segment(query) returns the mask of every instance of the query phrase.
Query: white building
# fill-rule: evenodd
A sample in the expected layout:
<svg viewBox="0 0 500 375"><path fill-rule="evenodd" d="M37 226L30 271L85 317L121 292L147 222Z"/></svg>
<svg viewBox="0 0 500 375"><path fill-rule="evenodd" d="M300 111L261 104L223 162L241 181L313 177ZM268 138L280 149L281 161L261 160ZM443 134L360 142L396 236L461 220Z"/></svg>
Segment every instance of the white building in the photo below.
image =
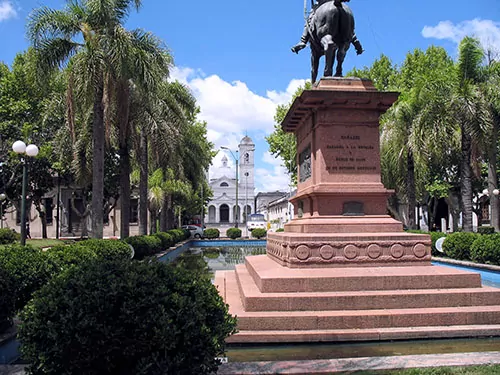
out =
<svg viewBox="0 0 500 375"><path fill-rule="evenodd" d="M275 200L269 202L267 206L267 215L271 230L275 231L278 229L283 229L285 224L293 219L294 215L294 211L293 204L290 203L289 200L291 196L295 195L296 191L292 193L285 193L279 198Z"/></svg>
<svg viewBox="0 0 500 375"><path fill-rule="evenodd" d="M208 204L208 214L205 218L206 225L215 224L220 224L245 223L247 214L255 213L254 204L254 159L255 145L250 137L245 136L241 141L236 152L232 154L228 151L222 160L222 164L219 168L215 168L213 175L210 176L210 183L213 193L213 198ZM228 164L228 158L237 158L239 182L237 187L236 182L236 168L231 168Z"/></svg>

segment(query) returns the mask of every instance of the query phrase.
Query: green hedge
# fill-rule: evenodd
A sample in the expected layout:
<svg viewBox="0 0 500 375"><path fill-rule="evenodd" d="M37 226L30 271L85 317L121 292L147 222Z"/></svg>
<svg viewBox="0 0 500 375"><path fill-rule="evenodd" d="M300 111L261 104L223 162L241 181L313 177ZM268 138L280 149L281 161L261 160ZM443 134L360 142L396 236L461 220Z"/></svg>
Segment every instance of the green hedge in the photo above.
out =
<svg viewBox="0 0 500 375"><path fill-rule="evenodd" d="M482 235L477 238L473 243L470 250L470 255L472 260L476 262L483 263L499 265L500 263L500 234L496 234Z"/></svg>
<svg viewBox="0 0 500 375"><path fill-rule="evenodd" d="M241 238L242 233L241 229L237 228L229 228L226 232L227 237L234 239Z"/></svg>
<svg viewBox="0 0 500 375"><path fill-rule="evenodd" d="M180 229L173 229L168 231L167 232L174 238L174 242L177 243L182 241L190 237L190 232L188 229L187 231Z"/></svg>
<svg viewBox="0 0 500 375"><path fill-rule="evenodd" d="M158 253L162 250L162 243L160 239L152 235L153 236L136 236L125 239L125 241L133 247L135 252L134 259L142 260L146 257L152 256Z"/></svg>
<svg viewBox="0 0 500 375"><path fill-rule="evenodd" d="M49 259L55 266L58 272L63 272L73 266L82 264L96 258L103 259L112 259L116 258L127 259L131 259L131 250L129 246L126 242L117 240L91 239L78 242L67 246L63 245L55 246L47 250L46 253Z"/></svg>
<svg viewBox="0 0 500 375"><path fill-rule="evenodd" d="M168 249L175 244L174 238L171 234L164 232L157 232L159 233L155 233L154 236L160 239L161 243L162 250L166 250Z"/></svg>
<svg viewBox="0 0 500 375"><path fill-rule="evenodd" d="M12 229L7 228L4 228L0 229L0 245L9 244L11 244L15 242L20 240L20 235Z"/></svg>
<svg viewBox="0 0 500 375"><path fill-rule="evenodd" d="M481 226L479 227L478 228L478 233L482 235L493 234L495 233L494 228L495 227L487 226Z"/></svg>
<svg viewBox="0 0 500 375"><path fill-rule="evenodd" d="M276 231L277 233L280 232L284 232L284 228L278 228Z"/></svg>
<svg viewBox="0 0 500 375"><path fill-rule="evenodd" d="M106 258L112 258L116 257L123 258L131 258L131 250L127 243L123 241L119 240L95 239L83 240L85 241L78 242L79 245L89 249L95 253L97 257Z"/></svg>
<svg viewBox="0 0 500 375"><path fill-rule="evenodd" d="M74 244L65 246L66 245L61 245L53 247L47 250L46 254L49 260L55 267L57 274L66 271L71 267L80 265L95 258L96 258L96 254L92 251L85 247L77 243Z"/></svg>
<svg viewBox="0 0 500 375"><path fill-rule="evenodd" d="M220 237L220 233L219 229L215 228L208 228L204 230L204 237L210 239L215 239Z"/></svg>
<svg viewBox="0 0 500 375"><path fill-rule="evenodd" d="M131 262L117 259L109 261L92 261L74 268L54 279L40 291L21 314L22 323L19 330L19 337L23 359L30 363L28 370L35 374L211 374L217 372L218 362L215 357L223 355L226 337L234 332L237 320L228 314L227 306L209 279L180 268L158 262Z"/></svg>
<svg viewBox="0 0 500 375"><path fill-rule="evenodd" d="M16 310L22 309L31 298L34 292L46 284L57 271L53 264L48 261L47 255L43 252L30 246L8 245L0 249L0 267L10 275L14 281L16 298L15 305Z"/></svg>
<svg viewBox="0 0 500 375"><path fill-rule="evenodd" d="M465 232L456 232L448 235L445 240L443 244L443 249L446 255L453 259L464 260L470 260L470 250L474 241L481 235L475 233Z"/></svg>
<svg viewBox="0 0 500 375"><path fill-rule="evenodd" d="M256 228L251 231L253 237L260 239L260 238L265 237L267 233L266 229L260 228Z"/></svg>
<svg viewBox="0 0 500 375"><path fill-rule="evenodd" d="M0 267L0 333L4 332L8 328L12 325L12 319L15 314L16 290L15 285L15 281L8 271Z"/></svg>

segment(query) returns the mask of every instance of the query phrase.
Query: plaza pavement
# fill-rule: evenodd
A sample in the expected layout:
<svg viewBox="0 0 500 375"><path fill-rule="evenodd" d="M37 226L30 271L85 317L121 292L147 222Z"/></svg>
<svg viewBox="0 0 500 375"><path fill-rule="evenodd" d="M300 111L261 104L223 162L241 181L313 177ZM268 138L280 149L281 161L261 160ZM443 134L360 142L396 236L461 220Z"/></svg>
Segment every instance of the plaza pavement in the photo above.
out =
<svg viewBox="0 0 500 375"><path fill-rule="evenodd" d="M220 365L217 375L249 375L262 374L269 375L273 374L290 375L306 374L313 375L340 374L352 374L358 372L375 373L382 374L386 371L400 369L442 367L471 366L500 364L500 352L475 352L471 353L462 353L419 355L376 357L349 358L322 360L259 362L233 362ZM0 366L0 375L25 375L24 365L11 365L9 366Z"/></svg>

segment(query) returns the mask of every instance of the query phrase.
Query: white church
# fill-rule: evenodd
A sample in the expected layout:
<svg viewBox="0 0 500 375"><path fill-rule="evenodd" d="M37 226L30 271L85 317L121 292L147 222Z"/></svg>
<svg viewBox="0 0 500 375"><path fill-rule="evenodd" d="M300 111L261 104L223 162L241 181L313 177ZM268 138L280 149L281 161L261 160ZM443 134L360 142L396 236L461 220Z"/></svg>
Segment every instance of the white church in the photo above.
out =
<svg viewBox="0 0 500 375"><path fill-rule="evenodd" d="M208 213L205 218L205 222L207 226L211 224L225 224L246 223L246 216L255 212L254 203L254 159L255 145L250 137L245 136L241 141L236 152L232 154L228 151L222 159L222 165L214 167L211 174L209 183L213 192L213 198L208 204ZM234 161L238 164L238 168L228 165L228 157L239 159ZM238 185L236 174L238 171Z"/></svg>

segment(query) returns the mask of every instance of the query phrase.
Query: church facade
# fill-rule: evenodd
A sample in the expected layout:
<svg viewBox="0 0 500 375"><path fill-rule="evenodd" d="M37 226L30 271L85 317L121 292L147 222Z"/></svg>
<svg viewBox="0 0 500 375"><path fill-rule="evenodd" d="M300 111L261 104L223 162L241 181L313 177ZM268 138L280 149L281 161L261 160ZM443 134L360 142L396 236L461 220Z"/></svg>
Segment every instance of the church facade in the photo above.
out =
<svg viewBox="0 0 500 375"><path fill-rule="evenodd" d="M254 159L255 145L250 137L245 136L241 141L236 152L232 154L228 151L222 159L222 164L219 168L215 169L209 181L213 194L213 198L208 204L208 211L204 221L207 225L214 224L229 224L233 225L237 223L241 224L246 222L246 216L255 212L254 203ZM236 171L235 167L231 168L228 162L230 158L237 158L238 168L238 181L237 183Z"/></svg>

